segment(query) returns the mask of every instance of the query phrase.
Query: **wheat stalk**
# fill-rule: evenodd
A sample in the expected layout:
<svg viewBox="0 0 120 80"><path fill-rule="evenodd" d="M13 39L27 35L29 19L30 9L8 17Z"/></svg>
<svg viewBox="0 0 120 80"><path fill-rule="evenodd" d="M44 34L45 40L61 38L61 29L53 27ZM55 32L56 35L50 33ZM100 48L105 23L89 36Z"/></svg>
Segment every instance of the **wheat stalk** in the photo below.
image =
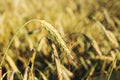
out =
<svg viewBox="0 0 120 80"><path fill-rule="evenodd" d="M1 67L5 58L7 54L8 50L10 47L12 43L17 36L20 31L22 31L23 28L28 24L32 22L40 22L40 23L45 30L49 32L51 36L55 37L56 40L59 44L64 50L66 52L70 59L73 59L73 56L72 56L70 51L66 45L62 38L55 28L50 24L44 20L34 19L32 19L30 20L24 24L24 25L19 28L19 29L13 37L9 43L6 49L3 57L1 61L0 66Z"/></svg>

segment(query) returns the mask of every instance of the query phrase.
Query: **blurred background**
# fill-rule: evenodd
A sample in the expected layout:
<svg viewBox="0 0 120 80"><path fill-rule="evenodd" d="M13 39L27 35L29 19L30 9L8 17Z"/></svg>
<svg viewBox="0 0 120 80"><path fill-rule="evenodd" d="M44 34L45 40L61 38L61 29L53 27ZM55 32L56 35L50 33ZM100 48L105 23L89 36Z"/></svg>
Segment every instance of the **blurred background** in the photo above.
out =
<svg viewBox="0 0 120 80"><path fill-rule="evenodd" d="M120 42L120 0L0 0L0 61L2 60L5 50L13 36L14 35L15 35L19 28L28 21L32 19L35 19L44 20L50 23L58 32L68 47L76 57L78 59L76 63L80 65L74 66L63 60L63 55L61 54L65 52L60 48L60 47L55 39L46 30L42 28L39 22L32 22L25 26L25 27L17 36L13 42L9 49L6 57L2 66L3 68L3 75L7 72L8 72L6 76L5 74L4 80L9 79L13 73L12 72L16 70L20 71L22 75L25 75L25 70L28 65L32 55L31 49L38 47L35 50L37 54L36 58L35 58L33 75L36 77L35 80L45 80L43 77L46 77L46 80L60 80L57 76L56 64L55 64L54 60L51 55L52 51L51 46L48 41L47 38L48 36L56 46L60 59L61 65L62 65L73 75L71 76L70 76L68 80L107 80L110 73L108 72L112 71L111 79L109 80L118 80L120 79L119 74L120 76L120 50L119 46ZM17 76L14 80L18 80ZM34 79L30 79L28 80L32 80ZM112 70L113 67L113 72ZM64 80L67 78L63 79Z"/></svg>

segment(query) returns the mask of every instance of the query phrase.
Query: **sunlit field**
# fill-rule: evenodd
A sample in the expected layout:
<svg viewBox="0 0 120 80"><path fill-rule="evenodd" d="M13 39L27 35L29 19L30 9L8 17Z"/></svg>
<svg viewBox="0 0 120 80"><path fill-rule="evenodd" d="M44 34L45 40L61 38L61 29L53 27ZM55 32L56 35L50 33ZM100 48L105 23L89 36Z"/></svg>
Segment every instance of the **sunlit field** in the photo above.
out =
<svg viewBox="0 0 120 80"><path fill-rule="evenodd" d="M120 80L120 22L120 0L0 0L0 76L1 80Z"/></svg>

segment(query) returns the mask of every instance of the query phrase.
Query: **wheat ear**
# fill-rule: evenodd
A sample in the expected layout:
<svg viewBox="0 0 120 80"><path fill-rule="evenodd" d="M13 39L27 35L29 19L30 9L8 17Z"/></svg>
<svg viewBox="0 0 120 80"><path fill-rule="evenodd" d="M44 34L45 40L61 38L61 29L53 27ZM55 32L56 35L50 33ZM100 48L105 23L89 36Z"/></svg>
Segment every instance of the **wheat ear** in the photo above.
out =
<svg viewBox="0 0 120 80"><path fill-rule="evenodd" d="M44 20L34 19L32 19L27 22L22 26L21 26L14 36L13 36L6 49L3 57L1 61L0 66L1 67L5 58L7 54L8 50L10 47L12 43L17 36L20 31L22 31L23 28L28 24L32 22L40 22L40 23L44 29L48 31L51 35L51 36L55 37L56 40L59 44L64 50L67 54L69 57L69 58L73 59L73 56L72 56L70 51L66 45L62 38L55 28L50 24Z"/></svg>

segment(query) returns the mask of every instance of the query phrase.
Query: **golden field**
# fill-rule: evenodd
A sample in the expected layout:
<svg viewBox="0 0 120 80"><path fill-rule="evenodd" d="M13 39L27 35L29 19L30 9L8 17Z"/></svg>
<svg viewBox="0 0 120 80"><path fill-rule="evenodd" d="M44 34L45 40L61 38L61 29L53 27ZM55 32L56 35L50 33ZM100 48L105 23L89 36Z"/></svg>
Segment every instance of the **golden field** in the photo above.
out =
<svg viewBox="0 0 120 80"><path fill-rule="evenodd" d="M0 73L2 80L119 80L120 70L120 12L120 0L0 0L0 66L1 68Z"/></svg>

